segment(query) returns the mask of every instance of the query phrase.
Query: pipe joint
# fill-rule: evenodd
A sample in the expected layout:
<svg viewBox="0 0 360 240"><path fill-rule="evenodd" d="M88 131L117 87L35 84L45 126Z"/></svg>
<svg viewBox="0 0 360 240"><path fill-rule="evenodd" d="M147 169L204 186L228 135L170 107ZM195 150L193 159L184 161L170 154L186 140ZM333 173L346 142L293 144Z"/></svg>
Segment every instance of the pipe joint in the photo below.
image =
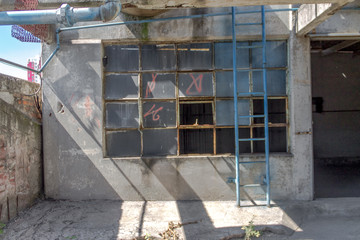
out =
<svg viewBox="0 0 360 240"><path fill-rule="evenodd" d="M104 4L105 5L100 6L100 16L102 21L105 22L110 21L116 18L119 14L121 10L121 2L119 1L109 1Z"/></svg>
<svg viewBox="0 0 360 240"><path fill-rule="evenodd" d="M71 8L69 4L62 4L56 11L56 18L58 22L64 24L66 26L72 26L73 24L71 20L72 10L72 6Z"/></svg>

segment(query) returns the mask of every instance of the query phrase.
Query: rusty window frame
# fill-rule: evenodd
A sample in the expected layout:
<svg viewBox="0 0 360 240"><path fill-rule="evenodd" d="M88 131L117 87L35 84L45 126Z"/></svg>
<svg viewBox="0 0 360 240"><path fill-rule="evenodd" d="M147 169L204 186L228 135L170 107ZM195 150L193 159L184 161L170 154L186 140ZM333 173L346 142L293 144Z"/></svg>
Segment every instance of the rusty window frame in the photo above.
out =
<svg viewBox="0 0 360 240"><path fill-rule="evenodd" d="M142 130L155 129L177 129L177 152L176 156L201 155L205 154L180 154L180 150L179 129L212 129L213 133L213 155L217 155L216 129L234 129L234 126L220 126L216 124L216 102L219 100L233 100L233 97L216 97L216 72L232 72L232 69L215 69L215 51L214 47L216 42L226 42L224 41L201 41L195 43L211 43L212 49L212 69L202 70L179 70L177 61L175 70L142 70L141 47L144 45L156 45L156 43L153 44L131 43L131 45L137 45L139 49L139 71L108 72L104 71L103 89L105 85L105 76L112 74L138 74L138 98L116 99L105 99L105 94L103 91L103 100L104 126L103 130L104 144L104 156L107 157L106 146L107 146L106 137L106 133L111 132L133 130L138 130L141 136L141 157L143 154L143 141ZM139 128L107 128L105 125L106 104L113 102L137 102L139 109ZM170 102L175 101L176 122L176 126L162 128L164 127L143 127L143 102ZM175 74L175 98L164 98L158 99L144 98L142 93L143 81L142 77L144 73L168 73ZM191 73L193 72L212 73L213 87L213 96L205 96L201 97L197 96L189 97L179 96L179 73ZM213 119L213 124L192 126L194 125L180 125L180 104L185 104L188 103L212 103ZM286 150L289 151L289 113L288 96L287 95L275 96L269 96L268 100L277 99L283 99L285 102L285 109L286 121L283 123L269 123L269 128L286 128ZM250 138L253 138L255 128L264 128L264 123L254 123L254 119L251 117L249 125L239 125L239 128L249 129L250 133ZM250 91L252 88L252 70L256 70L258 68L252 68L252 49L249 49L249 70ZM253 115L253 100L260 99L264 99L261 97L238 97L238 99L249 99L249 115ZM185 43L173 43L161 43L161 45L173 45L175 48L175 57L178 62L178 45L181 45ZM283 70L286 74L286 86L287 84L287 74L288 66L284 67L275 67L267 68L267 70ZM250 140L251 148L251 153L254 153L254 142ZM106 45L127 45L127 43L110 43ZM240 41L252 43L257 41ZM229 154L220 154L223 155L234 155L231 153Z"/></svg>

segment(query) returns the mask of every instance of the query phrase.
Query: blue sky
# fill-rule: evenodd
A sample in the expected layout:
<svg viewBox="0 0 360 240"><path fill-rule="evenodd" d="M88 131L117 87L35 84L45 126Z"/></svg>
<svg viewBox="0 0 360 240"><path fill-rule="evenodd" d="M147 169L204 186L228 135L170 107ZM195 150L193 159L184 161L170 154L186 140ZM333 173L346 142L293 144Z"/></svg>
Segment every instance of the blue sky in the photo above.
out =
<svg viewBox="0 0 360 240"><path fill-rule="evenodd" d="M41 43L26 43L22 42L11 36L11 26L0 26L0 58L2 58L23 65L27 65L27 59L35 57L37 55L41 55ZM23 79L27 79L27 71L12 67L8 65L0 63L0 73L21 78Z"/></svg>

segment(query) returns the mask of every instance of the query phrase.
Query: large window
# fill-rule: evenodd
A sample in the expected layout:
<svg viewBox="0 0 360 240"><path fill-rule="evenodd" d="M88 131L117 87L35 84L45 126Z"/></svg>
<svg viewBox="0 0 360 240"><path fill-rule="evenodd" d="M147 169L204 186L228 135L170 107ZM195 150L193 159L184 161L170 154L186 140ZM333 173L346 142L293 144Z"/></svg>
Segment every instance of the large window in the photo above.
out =
<svg viewBox="0 0 360 240"><path fill-rule="evenodd" d="M234 115L232 65L232 42L217 42L212 43L171 44L109 45L105 46L104 69L104 100L105 130L104 135L107 157L153 156L199 154L213 155L218 154L234 154ZM267 71L269 101L269 131L271 152L287 152L288 114L288 107L286 91L287 51L286 41L267 41L267 55L268 60ZM260 48L239 48L237 53L238 81L238 93L263 91L261 64L262 64L262 53ZM239 118L239 138L255 138L264 136L264 120L259 118L252 119ZM250 96L239 97L238 112L243 115L263 114L263 98ZM240 153L264 153L264 142L240 142ZM256 45L261 43L255 41L237 42L238 45Z"/></svg>

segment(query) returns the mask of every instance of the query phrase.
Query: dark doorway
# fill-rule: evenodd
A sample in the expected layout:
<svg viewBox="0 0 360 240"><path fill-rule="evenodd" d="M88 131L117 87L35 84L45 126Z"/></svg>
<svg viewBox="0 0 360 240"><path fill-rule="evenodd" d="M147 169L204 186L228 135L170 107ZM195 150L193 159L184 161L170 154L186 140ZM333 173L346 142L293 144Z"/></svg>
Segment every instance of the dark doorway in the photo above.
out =
<svg viewBox="0 0 360 240"><path fill-rule="evenodd" d="M340 51L330 51L332 47L341 43L332 41L312 42L311 67L312 71L313 123L314 159L314 168L315 198L343 197L360 197L360 55L358 55L357 44L347 49L340 49Z"/></svg>

